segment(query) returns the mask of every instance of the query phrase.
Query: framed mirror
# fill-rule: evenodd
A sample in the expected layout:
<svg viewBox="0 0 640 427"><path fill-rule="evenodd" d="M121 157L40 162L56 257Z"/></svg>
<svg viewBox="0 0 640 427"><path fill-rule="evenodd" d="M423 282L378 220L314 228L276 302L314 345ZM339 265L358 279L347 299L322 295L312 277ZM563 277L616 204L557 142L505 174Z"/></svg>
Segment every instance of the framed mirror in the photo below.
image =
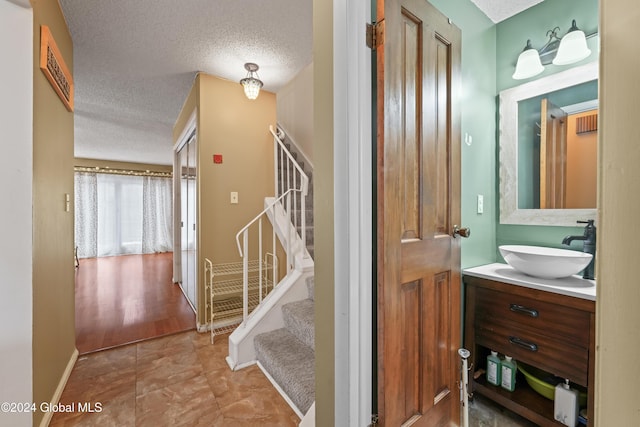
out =
<svg viewBox="0 0 640 427"><path fill-rule="evenodd" d="M500 224L575 226L577 220L596 219L596 179L598 62L592 62L502 91L499 97L499 131ZM566 142L575 134L579 134L578 149ZM566 117L570 114L577 118L572 122ZM579 159L572 164L566 162L572 158ZM578 155L571 155L574 150Z"/></svg>

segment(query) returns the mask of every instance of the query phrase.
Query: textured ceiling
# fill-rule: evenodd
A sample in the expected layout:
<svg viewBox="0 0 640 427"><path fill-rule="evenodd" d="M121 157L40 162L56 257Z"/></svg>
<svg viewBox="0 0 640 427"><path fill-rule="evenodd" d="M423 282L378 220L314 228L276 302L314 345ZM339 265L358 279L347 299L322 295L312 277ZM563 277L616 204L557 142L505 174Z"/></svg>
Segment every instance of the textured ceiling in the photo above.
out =
<svg viewBox="0 0 640 427"><path fill-rule="evenodd" d="M246 75L243 63L254 62L260 65L259 76L265 83L264 89L276 92L312 60L312 0L59 0L72 36L74 47L75 119L75 156L97 159L166 164L172 164L172 127L198 71L237 82ZM543 0L470 0L496 23Z"/></svg>
<svg viewBox="0 0 640 427"><path fill-rule="evenodd" d="M75 156L80 157L171 165L172 127L198 71L237 82L246 75L244 62L256 62L260 67L258 73L267 90L275 92L312 61L312 0L59 0L72 36L74 48L75 118Z"/></svg>
<svg viewBox="0 0 640 427"><path fill-rule="evenodd" d="M544 0L470 0L495 23L497 23L514 15L543 1Z"/></svg>

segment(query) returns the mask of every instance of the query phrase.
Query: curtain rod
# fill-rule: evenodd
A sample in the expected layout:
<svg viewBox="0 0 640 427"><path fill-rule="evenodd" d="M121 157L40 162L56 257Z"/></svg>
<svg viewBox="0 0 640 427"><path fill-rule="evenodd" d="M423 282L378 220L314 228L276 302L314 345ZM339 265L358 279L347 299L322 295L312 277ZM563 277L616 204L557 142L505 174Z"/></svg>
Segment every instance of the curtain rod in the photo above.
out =
<svg viewBox="0 0 640 427"><path fill-rule="evenodd" d="M74 166L74 172L97 173L112 174L117 175L138 176L159 177L168 178L172 177L172 172L161 172L148 170L144 171L129 170L123 169L114 169L107 167L102 168L98 167L92 167Z"/></svg>

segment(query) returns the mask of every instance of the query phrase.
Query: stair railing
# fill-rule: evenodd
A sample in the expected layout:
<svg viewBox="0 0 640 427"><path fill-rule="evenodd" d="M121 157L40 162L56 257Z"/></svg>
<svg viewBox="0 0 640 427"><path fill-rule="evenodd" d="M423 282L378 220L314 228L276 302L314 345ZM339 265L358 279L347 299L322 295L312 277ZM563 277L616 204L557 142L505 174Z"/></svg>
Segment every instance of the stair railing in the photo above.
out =
<svg viewBox="0 0 640 427"><path fill-rule="evenodd" d="M296 190L293 194L293 205L296 209L300 208L300 224L298 224L298 219L297 215L290 216L295 228L300 228L300 236L305 245L307 241L306 236L306 198L308 194L309 178L286 146L284 140L286 135L282 129L270 127L270 131L274 138L275 195L280 196L292 189ZM303 256L308 257L306 249Z"/></svg>
<svg viewBox="0 0 640 427"><path fill-rule="evenodd" d="M243 321L245 321L249 315L249 297L248 293L249 287L249 238L251 227L257 224L258 242L258 250L259 254L263 254L263 219L270 211L273 223L272 230L272 243L271 254L276 254L276 230L277 212L276 207L281 204L284 208L287 221L287 225L283 231L286 234L285 239L285 250L287 262L287 273L293 269L293 262L292 243L297 235L295 227L290 227L291 209L291 200L293 195L303 190L291 188L272 202L260 213L239 231L236 235L236 242L243 265ZM259 277L260 301L262 301L263 277L265 277L265 270L269 268L273 268L273 286L278 282L276 276L277 268L275 263L273 266L265 266L262 255L260 255L258 271ZM242 236L242 244L239 238Z"/></svg>

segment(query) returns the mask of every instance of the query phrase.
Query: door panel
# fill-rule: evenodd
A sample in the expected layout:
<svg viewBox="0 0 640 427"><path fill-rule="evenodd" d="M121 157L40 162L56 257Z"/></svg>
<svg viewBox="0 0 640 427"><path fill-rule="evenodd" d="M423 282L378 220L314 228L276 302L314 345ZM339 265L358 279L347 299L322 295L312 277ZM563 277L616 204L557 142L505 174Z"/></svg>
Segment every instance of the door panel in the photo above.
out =
<svg viewBox="0 0 640 427"><path fill-rule="evenodd" d="M188 145L188 187L187 192L188 196L188 208L186 224L188 224L188 230L187 234L188 238L187 244L188 252L188 263L189 275L186 290L188 298L193 307L197 307L196 300L196 287L198 274L197 261L197 244L196 237L197 233L196 224L196 214L197 204L196 199L197 163L196 146L197 142L195 136L190 141Z"/></svg>
<svg viewBox="0 0 640 427"><path fill-rule="evenodd" d="M196 164L197 160L196 151L196 140L194 135L180 150L179 153L180 171L181 175L180 184L180 193L181 219L181 277L180 284L185 295L194 309L197 307L197 294L196 290L197 280L196 227Z"/></svg>
<svg viewBox="0 0 640 427"><path fill-rule="evenodd" d="M188 144L185 144L179 152L180 172L180 199L181 215L180 219L181 229L181 239L180 243L181 253L181 271L180 284L185 295L187 294L187 285L189 281L188 245L188 223L187 219L188 215Z"/></svg>
<svg viewBox="0 0 640 427"><path fill-rule="evenodd" d="M378 0L378 21L385 20L385 42L377 51L378 99L378 363L378 406L380 423L386 426L414 425L427 426L448 425L459 421L457 350L460 343L460 243L450 235L453 224L460 224L460 153L459 110L453 102L459 85L460 31L427 2L420 0Z"/></svg>
<svg viewBox="0 0 640 427"><path fill-rule="evenodd" d="M420 201L421 189L421 134L419 111L421 98L420 93L422 68L420 50L420 40L422 24L416 17L403 10L402 17L402 42L403 56L401 65L405 89L400 111L403 135L398 135L404 142L398 147L402 153L400 157L401 193L400 197L403 202L403 239L409 239L421 237L421 205Z"/></svg>

